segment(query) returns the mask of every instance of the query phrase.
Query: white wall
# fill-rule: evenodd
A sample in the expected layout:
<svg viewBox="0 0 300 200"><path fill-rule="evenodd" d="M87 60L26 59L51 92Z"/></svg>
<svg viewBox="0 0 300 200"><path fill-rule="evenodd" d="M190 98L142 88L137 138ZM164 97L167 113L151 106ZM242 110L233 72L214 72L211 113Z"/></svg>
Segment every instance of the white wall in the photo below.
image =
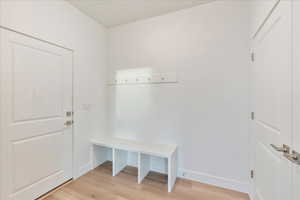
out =
<svg viewBox="0 0 300 200"><path fill-rule="evenodd" d="M151 68L155 71L170 72L178 72L179 84L153 85L132 85L109 87L109 114L110 130L115 136L161 143L177 143L179 147L179 159L180 175L192 179L241 191L247 191L249 180L249 120L250 116L249 103L249 81L250 61L249 57L250 45L249 37L250 27L248 4L226 1L216 2L145 20L109 29L109 59L110 71L112 75L115 71L133 68ZM159 171L164 169L163 163L156 159L157 163L153 167Z"/></svg>
<svg viewBox="0 0 300 200"><path fill-rule="evenodd" d="M106 63L107 43L107 32L105 28L86 16L66 2L62 0L3 0L1 14L1 26L45 40L74 50L74 97L75 123L74 127L75 143L75 177L77 177L91 168L90 144L89 140L92 134L104 134L106 131L107 117L106 108L106 97L107 93L106 80L107 67Z"/></svg>

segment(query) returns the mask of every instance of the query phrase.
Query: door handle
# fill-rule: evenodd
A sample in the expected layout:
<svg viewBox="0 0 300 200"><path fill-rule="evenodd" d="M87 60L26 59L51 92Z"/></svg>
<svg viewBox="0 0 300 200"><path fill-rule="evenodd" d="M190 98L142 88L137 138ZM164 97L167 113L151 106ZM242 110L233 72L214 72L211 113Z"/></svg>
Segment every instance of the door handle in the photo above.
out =
<svg viewBox="0 0 300 200"><path fill-rule="evenodd" d="M290 151L290 147L284 144L282 147L279 147L273 144L271 144L271 147L275 149L276 151L285 153L289 153Z"/></svg>
<svg viewBox="0 0 300 200"><path fill-rule="evenodd" d="M284 156L286 158L291 161L291 162L295 164L300 165L300 154L298 152L294 151L291 152L293 153L285 153Z"/></svg>

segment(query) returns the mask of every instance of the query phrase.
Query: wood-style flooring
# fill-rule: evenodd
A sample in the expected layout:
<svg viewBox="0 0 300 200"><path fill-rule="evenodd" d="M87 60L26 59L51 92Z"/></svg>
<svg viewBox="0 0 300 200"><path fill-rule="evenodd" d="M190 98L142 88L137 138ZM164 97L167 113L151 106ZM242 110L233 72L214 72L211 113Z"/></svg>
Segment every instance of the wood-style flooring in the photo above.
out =
<svg viewBox="0 0 300 200"><path fill-rule="evenodd" d="M216 187L187 180L182 179L178 179L174 188L173 192L169 193L167 191L166 177L167 176L155 173L150 173L148 177L144 180L142 184L137 184L137 169L130 167L127 168L116 177L112 177L111 172L112 169L110 161L99 167L76 180L69 183L41 198L44 200L249 200L248 195L241 193Z"/></svg>

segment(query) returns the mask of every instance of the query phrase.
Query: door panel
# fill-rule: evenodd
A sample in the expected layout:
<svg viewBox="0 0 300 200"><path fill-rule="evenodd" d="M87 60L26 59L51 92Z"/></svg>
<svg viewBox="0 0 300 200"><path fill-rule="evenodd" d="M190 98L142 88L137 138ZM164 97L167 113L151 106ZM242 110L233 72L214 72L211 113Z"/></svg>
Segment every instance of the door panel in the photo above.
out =
<svg viewBox="0 0 300 200"><path fill-rule="evenodd" d="M278 1L279 0L252 0L252 12L251 19L252 17L251 30L251 36L254 36L256 32L257 32L259 28L264 22L268 15L271 11Z"/></svg>
<svg viewBox="0 0 300 200"><path fill-rule="evenodd" d="M14 179L13 183L15 192L29 185L56 173L60 171L61 162L56 162L63 159L60 151L62 146L61 135L64 133L60 132L55 133L43 136L35 137L29 139L23 140L17 142L13 142L13 151L12 155L14 156L13 163L13 171ZM48 150L51 149L51 151Z"/></svg>
<svg viewBox="0 0 300 200"><path fill-rule="evenodd" d="M255 63L255 102L257 119L256 120L256 125L262 126L270 130L268 133L269 139L274 140L274 145L278 142L289 144L291 143L291 117L292 87L291 82L292 78L291 53L291 5L288 0L280 3L270 18L261 31L256 40L255 49L256 58Z"/></svg>
<svg viewBox="0 0 300 200"><path fill-rule="evenodd" d="M293 134L293 149L297 151L298 152L300 152L300 2L297 0L293 0L293 31L294 29L293 35L293 39L294 39L293 43L293 47L294 73L294 92L293 90L294 96L294 100L293 98L294 106L294 121L293 125L294 129ZM300 198L300 166L298 165L293 164L293 200L299 200Z"/></svg>
<svg viewBox="0 0 300 200"><path fill-rule="evenodd" d="M6 195L6 199L17 200L31 200L40 196L68 180L72 178L72 126L65 126L65 121L72 120L72 116L66 116L66 111L72 111L72 52L68 50L25 36L13 32L1 30L2 32L3 71L5 94L4 98L5 126L7 142L5 147L8 156L6 160L6 177L7 182Z"/></svg>
<svg viewBox="0 0 300 200"><path fill-rule="evenodd" d="M256 160L257 165L256 168L256 183L257 191L256 189L257 194L259 197L259 199L271 200L274 196L278 196L279 190L278 190L280 185L278 183L277 178L278 177L274 176L274 172L279 172L280 168L281 159L274 155L275 154L263 144L258 142L257 144L256 155L257 155ZM273 170L269 170L269 166L274 166ZM271 184L273 187L269 187ZM274 186L276 188L274 191Z"/></svg>
<svg viewBox="0 0 300 200"><path fill-rule="evenodd" d="M12 59L14 63L13 68L13 78L14 82L13 89L13 102L14 114L13 116L14 122L25 121L29 121L33 120L60 117L63 104L62 100L63 98L63 86L62 88L63 80L63 57L60 55L45 51L45 50L23 45L22 44L12 43L13 55ZM50 83L52 87L48 87ZM35 73L34 77L31 76Z"/></svg>
<svg viewBox="0 0 300 200"><path fill-rule="evenodd" d="M282 153L275 150L271 147L271 143L281 147L284 144L291 146L292 140L292 59L291 61L292 53L291 25L292 21L291 14L292 5L290 0L282 1L276 6L271 15L257 35L255 39L254 52L255 50L254 75L254 94L255 120L253 126L255 137L255 144L256 148L255 159L255 191L257 200L275 200L290 199L291 177L291 163L284 157Z"/></svg>

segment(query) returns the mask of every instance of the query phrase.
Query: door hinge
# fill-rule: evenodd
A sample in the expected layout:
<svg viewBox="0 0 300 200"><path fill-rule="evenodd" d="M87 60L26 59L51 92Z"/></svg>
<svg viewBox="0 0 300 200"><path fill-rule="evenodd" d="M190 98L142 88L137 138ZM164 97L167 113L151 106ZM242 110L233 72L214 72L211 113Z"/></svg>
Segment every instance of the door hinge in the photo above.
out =
<svg viewBox="0 0 300 200"><path fill-rule="evenodd" d="M255 118L255 113L253 112L251 112L251 119L254 120Z"/></svg>
<svg viewBox="0 0 300 200"><path fill-rule="evenodd" d="M251 61L254 62L255 60L255 55L253 51L251 54Z"/></svg>
<svg viewBox="0 0 300 200"><path fill-rule="evenodd" d="M251 170L250 172L250 176L253 180L254 176L254 170Z"/></svg>

